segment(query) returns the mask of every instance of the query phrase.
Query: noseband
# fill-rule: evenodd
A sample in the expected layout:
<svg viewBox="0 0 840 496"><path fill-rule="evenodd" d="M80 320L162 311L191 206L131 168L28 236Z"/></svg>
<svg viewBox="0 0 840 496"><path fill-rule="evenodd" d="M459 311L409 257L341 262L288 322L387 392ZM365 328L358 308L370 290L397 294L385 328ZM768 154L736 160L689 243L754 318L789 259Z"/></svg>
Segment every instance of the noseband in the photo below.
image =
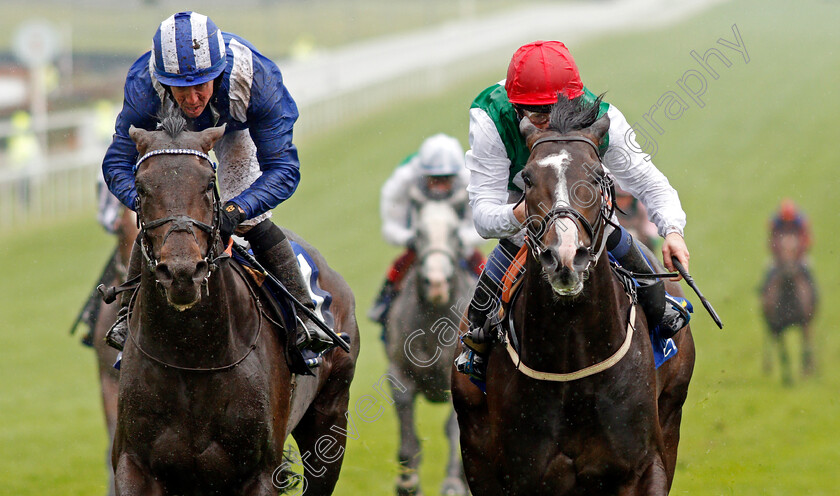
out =
<svg viewBox="0 0 840 496"><path fill-rule="evenodd" d="M216 263L221 257L217 256L215 240L218 234L221 221L221 201L216 187L214 176L213 195L213 220L211 225L202 222L185 215L174 215L148 222L144 222L141 217L141 207L139 194L135 201L141 246L144 257L150 270L154 272L159 262L154 253L151 243L147 242L147 231L171 222L171 224L161 243L161 249L171 234L175 232L189 232L198 244L198 240L193 227L197 228L209 234L208 248L203 260L208 264L209 270L203 282L204 284L216 268ZM216 165L206 153L192 149L159 149L148 152L139 159L133 169L135 176L141 163L150 157L158 155L194 155L207 161L215 173Z"/></svg>
<svg viewBox="0 0 840 496"><path fill-rule="evenodd" d="M528 223L528 236L524 237L533 256L538 259L541 254L545 251L540 240L550 225L560 218L568 218L584 229L590 240L589 244L586 248L588 255L587 265L582 272L587 273L589 269L595 266L605 247L607 238L604 232L607 224L613 224L611 219L615 209L615 190L612 178L608 175L593 174L599 185L599 193L602 200L594 225L589 222L584 215L570 206L554 207L539 222L538 230L534 232ZM540 144L548 142L583 142L590 146L598 157L598 147L590 139L580 136L551 136L537 139L531 147L531 153ZM530 218L527 209L526 202L526 218ZM596 242L600 245L595 251ZM602 165L599 157L598 164ZM596 241L600 236L600 242Z"/></svg>

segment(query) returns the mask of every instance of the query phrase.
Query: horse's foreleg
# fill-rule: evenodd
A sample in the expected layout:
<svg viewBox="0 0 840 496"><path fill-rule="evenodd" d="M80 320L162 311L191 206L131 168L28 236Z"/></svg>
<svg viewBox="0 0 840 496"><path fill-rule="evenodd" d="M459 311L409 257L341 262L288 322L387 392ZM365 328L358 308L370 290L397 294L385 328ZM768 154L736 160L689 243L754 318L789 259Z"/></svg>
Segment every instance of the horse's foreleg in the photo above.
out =
<svg viewBox="0 0 840 496"><path fill-rule="evenodd" d="M345 388L339 391L333 391L328 385L319 394L319 396L306 412L292 433L297 443L304 470L303 488L298 487L296 491L304 491L308 495L327 495L332 494L339 477L345 451L347 437L359 436L354 425L348 429L348 414L349 390Z"/></svg>
<svg viewBox="0 0 840 496"><path fill-rule="evenodd" d="M138 463L135 457L126 453L122 453L119 457L116 465L114 478L115 482L115 491L117 496L162 496L165 494L162 486L149 472L147 468Z"/></svg>
<svg viewBox="0 0 840 496"><path fill-rule="evenodd" d="M812 333L810 325L810 321L802 325L802 368L804 376L812 375L816 369L816 365L814 359L814 354L812 340Z"/></svg>
<svg viewBox="0 0 840 496"><path fill-rule="evenodd" d="M466 482L460 454L460 433L457 421L457 417L453 408L445 426L445 433L449 442L449 456L447 468L447 476L443 483L441 490L441 495L467 495Z"/></svg>
<svg viewBox="0 0 840 496"><path fill-rule="evenodd" d="M404 389L397 388L392 386L392 392L400 429L400 446L398 456L401 472L397 480L397 494L407 496L421 494L418 470L421 460L421 451L420 442L415 430L414 415L414 402L416 394L416 387L413 381L409 380L397 367L391 366L390 373L397 378Z"/></svg>
<svg viewBox="0 0 840 496"><path fill-rule="evenodd" d="M117 402L119 387L119 382L108 372L102 371L100 374L100 379L102 390L102 394L106 425L108 434L108 445L106 453L106 466L108 474L108 495L111 496L115 494L114 483L114 472L111 465L114 435L116 429L117 415Z"/></svg>
<svg viewBox="0 0 840 496"><path fill-rule="evenodd" d="M782 380L783 384L788 386L793 384L793 382L790 361L788 352L784 340L784 331L774 334L774 336L778 350L780 362L780 367L782 375Z"/></svg>

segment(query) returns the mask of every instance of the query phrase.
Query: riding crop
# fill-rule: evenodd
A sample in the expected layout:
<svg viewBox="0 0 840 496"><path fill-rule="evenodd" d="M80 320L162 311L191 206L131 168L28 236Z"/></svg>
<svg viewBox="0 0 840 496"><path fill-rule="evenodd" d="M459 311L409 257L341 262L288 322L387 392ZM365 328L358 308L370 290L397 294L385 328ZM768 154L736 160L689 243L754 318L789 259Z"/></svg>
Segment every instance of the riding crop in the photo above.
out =
<svg viewBox="0 0 840 496"><path fill-rule="evenodd" d="M674 266L687 283L695 292L701 301L704 307L721 330L723 327L723 323L710 303L702 294L691 276L685 268L676 257L672 257L672 262Z"/></svg>
<svg viewBox="0 0 840 496"><path fill-rule="evenodd" d="M295 306L332 338L333 342L347 352L350 353L350 345L333 330L316 314L293 296L288 290L272 273L268 271L249 253L245 247L233 241L232 245L234 250L239 254L250 264L271 280L289 300L293 302Z"/></svg>

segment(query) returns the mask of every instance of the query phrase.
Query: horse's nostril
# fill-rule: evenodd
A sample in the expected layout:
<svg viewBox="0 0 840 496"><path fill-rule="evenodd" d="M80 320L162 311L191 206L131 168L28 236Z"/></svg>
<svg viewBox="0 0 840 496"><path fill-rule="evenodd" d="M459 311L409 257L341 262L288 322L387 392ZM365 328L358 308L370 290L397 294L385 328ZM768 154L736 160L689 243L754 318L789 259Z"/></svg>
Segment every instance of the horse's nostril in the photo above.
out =
<svg viewBox="0 0 840 496"><path fill-rule="evenodd" d="M575 270L582 271L586 268L589 260L590 252L587 248L583 247L579 247L576 251L574 256L573 263Z"/></svg>
<svg viewBox="0 0 840 496"><path fill-rule="evenodd" d="M560 264L557 257L554 252L550 249L545 249L540 253L539 258L542 264L548 272L553 272L557 270Z"/></svg>
<svg viewBox="0 0 840 496"><path fill-rule="evenodd" d="M196 268L193 276L193 280L198 283L203 281L207 277L209 273L209 264L205 260L201 260L196 264Z"/></svg>
<svg viewBox="0 0 840 496"><path fill-rule="evenodd" d="M166 263L159 263L155 268L155 276L158 282L165 285L169 285L173 282L173 277Z"/></svg>

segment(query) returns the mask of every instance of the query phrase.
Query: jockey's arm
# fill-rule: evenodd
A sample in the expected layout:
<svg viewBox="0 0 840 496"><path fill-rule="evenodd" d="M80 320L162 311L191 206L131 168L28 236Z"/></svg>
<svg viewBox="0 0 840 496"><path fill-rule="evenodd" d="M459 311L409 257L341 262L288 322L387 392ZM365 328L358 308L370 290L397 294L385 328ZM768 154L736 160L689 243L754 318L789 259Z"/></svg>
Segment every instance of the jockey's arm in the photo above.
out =
<svg viewBox="0 0 840 496"><path fill-rule="evenodd" d="M624 116L616 107L611 105L608 111L610 120L609 139L609 148L605 157L604 164L622 188L640 200L647 209L649 218L657 227L659 235L665 238L662 248L663 259L666 269L675 270L670 257L675 256L688 269L690 256L683 237L686 218L676 191L670 184L667 178L659 171L637 143L632 129Z"/></svg>
<svg viewBox="0 0 840 496"><path fill-rule="evenodd" d="M294 194L300 180L300 166L296 146L292 143L293 127L298 117L297 106L283 83L279 69L270 61L254 54L253 63L253 78L247 115L249 131L255 145L257 157L262 173L247 189L231 200L243 209L249 219L257 216L274 208Z"/></svg>
<svg viewBox="0 0 840 496"><path fill-rule="evenodd" d="M148 130L154 130L156 124L155 115L160 105L160 99L151 84L148 68L149 55L147 53L136 61L129 70L124 89L124 100L123 107L117 118L112 142L106 152L102 166L103 177L110 191L126 206L132 210L136 209L135 201L137 196L133 169L138 157L136 145L129 136L128 132L131 125Z"/></svg>
<svg viewBox="0 0 840 496"><path fill-rule="evenodd" d="M410 224L410 206L409 190L416 181L416 175L413 170L412 164L408 163L397 168L383 185L381 190L380 213L382 221L382 236L388 243L398 246L406 246L414 236L414 230Z"/></svg>
<svg viewBox="0 0 840 496"><path fill-rule="evenodd" d="M476 231L485 239L510 237L521 231L522 223L515 217L513 204L509 204L508 182L510 163L502 140L493 122L483 109L473 108L470 113L469 136L470 148L466 153L466 167L470 173L468 190Z"/></svg>

